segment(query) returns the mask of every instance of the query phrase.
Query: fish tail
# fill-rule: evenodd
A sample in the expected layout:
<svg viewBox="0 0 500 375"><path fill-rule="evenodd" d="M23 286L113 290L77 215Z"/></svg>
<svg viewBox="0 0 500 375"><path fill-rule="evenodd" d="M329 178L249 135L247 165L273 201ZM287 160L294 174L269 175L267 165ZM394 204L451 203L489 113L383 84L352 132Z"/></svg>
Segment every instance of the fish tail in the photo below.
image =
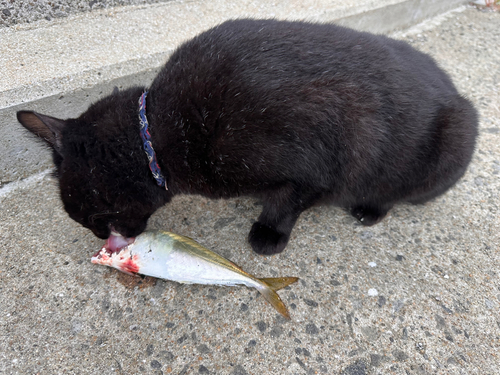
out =
<svg viewBox="0 0 500 375"><path fill-rule="evenodd" d="M287 319L291 319L287 308L279 296L276 291L281 289L297 281L299 279L296 277L283 277L281 278L263 278L258 280L263 284L260 288L257 288L263 296L277 311Z"/></svg>
<svg viewBox="0 0 500 375"><path fill-rule="evenodd" d="M277 278L260 278L259 280L263 282L269 286L273 291L277 291L282 289L289 285L294 283L298 281L299 277L281 277Z"/></svg>

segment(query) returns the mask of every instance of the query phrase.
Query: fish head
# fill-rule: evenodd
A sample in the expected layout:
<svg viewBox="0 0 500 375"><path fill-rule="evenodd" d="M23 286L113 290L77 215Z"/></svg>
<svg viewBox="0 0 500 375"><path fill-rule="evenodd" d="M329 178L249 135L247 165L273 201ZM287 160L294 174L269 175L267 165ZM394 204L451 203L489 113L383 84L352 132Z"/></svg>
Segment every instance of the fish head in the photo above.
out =
<svg viewBox="0 0 500 375"><path fill-rule="evenodd" d="M136 257L132 254L131 249L135 241L135 237L127 238L122 236L116 232L111 232L111 235L110 235L101 249L92 256L91 263L109 266L131 275L138 273L139 268Z"/></svg>

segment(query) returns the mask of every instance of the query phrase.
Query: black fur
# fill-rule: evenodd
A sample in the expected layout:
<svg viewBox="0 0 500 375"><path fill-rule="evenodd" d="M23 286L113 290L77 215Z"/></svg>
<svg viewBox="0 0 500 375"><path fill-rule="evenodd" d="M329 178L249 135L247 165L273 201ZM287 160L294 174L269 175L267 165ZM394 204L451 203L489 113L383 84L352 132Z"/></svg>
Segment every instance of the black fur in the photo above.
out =
<svg viewBox="0 0 500 375"><path fill-rule="evenodd" d="M147 112L153 144L168 185L168 191L158 187L149 170L139 135L138 99L145 88L135 88L115 93L93 105L80 118L63 121L28 112L18 113L19 121L53 146L62 199L70 216L104 239L109 236L111 226L129 238L143 231L150 215L177 194L199 194L212 198L226 198L242 195L261 196L264 208L250 232L249 240L256 253L271 254L283 251L300 213L324 197L347 209L365 225L376 224L396 202L423 203L446 191L462 176L472 157L477 133L477 114L470 102L459 95L450 79L430 57L399 41L332 25L266 20L238 20L226 22L183 44L170 58L149 89Z"/></svg>

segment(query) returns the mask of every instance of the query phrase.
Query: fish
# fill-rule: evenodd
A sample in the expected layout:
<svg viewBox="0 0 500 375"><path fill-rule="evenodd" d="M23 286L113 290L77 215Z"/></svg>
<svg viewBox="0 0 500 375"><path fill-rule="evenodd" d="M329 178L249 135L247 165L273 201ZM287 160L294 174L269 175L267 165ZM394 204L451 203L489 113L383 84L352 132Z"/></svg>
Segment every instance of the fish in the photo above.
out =
<svg viewBox="0 0 500 375"><path fill-rule="evenodd" d="M91 259L91 263L109 266L131 275L138 274L173 281L180 283L231 286L242 285L257 289L268 302L286 319L290 319L289 311L279 296L276 291L296 282L299 277L258 278L246 272L236 264L203 246L191 238L170 232L158 230L150 230L132 238L126 238L113 231L104 245Z"/></svg>

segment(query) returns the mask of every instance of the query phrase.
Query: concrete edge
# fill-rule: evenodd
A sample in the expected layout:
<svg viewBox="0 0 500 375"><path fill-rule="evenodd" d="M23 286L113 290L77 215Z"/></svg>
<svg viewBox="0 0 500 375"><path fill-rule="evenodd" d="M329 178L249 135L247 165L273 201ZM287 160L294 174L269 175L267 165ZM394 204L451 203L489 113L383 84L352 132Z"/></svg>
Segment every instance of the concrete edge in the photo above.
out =
<svg viewBox="0 0 500 375"><path fill-rule="evenodd" d="M81 89L89 88L118 79L135 75L140 75L147 71L163 66L174 49L169 49L168 51L152 54L144 58L131 59L124 62L109 65L96 69L90 69L74 74L33 83L29 85L25 85L12 89L0 92L0 110L6 109L20 105L36 102L51 96L74 91ZM16 99L21 97L26 99L22 101Z"/></svg>
<svg viewBox="0 0 500 375"><path fill-rule="evenodd" d="M53 168L49 168L23 179L4 184L0 180L0 202L10 194L21 189L28 189L30 188L39 181L43 179L48 175L49 175Z"/></svg>
<svg viewBox="0 0 500 375"><path fill-rule="evenodd" d="M390 5L352 16L346 17L336 21L338 24L360 30L383 34L389 33L410 27L429 18L433 17L458 7L467 3L467 1L461 0L448 0L443 2L432 0L407 0L407 1Z"/></svg>

